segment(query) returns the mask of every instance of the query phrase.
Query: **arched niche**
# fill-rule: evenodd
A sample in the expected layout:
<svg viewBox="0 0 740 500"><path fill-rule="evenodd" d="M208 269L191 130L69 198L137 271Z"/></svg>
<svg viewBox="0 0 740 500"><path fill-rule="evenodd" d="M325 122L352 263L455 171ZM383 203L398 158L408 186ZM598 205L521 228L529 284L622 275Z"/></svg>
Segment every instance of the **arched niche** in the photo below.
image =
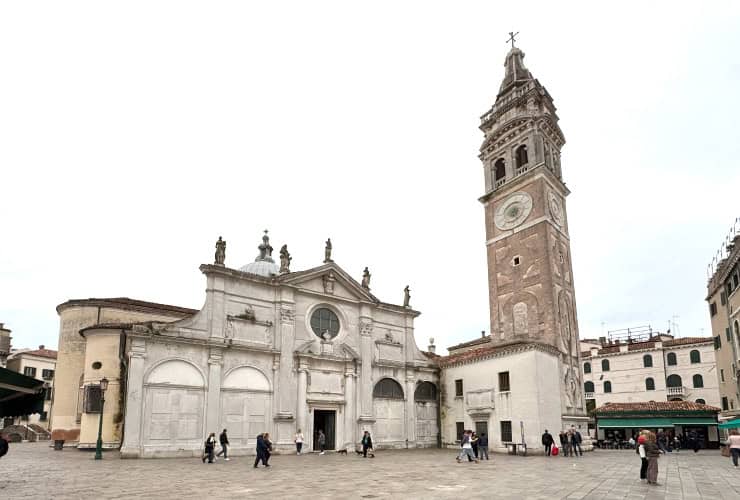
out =
<svg viewBox="0 0 740 500"><path fill-rule="evenodd" d="M241 366L230 371L225 377L222 384L222 389L270 392L271 388L270 382L264 374L259 370L253 367L247 366Z"/></svg>
<svg viewBox="0 0 740 500"><path fill-rule="evenodd" d="M200 371L191 364L183 360L174 359L165 361L155 366L149 373L145 383L149 385L160 384L165 384L194 387L205 387L204 379Z"/></svg>

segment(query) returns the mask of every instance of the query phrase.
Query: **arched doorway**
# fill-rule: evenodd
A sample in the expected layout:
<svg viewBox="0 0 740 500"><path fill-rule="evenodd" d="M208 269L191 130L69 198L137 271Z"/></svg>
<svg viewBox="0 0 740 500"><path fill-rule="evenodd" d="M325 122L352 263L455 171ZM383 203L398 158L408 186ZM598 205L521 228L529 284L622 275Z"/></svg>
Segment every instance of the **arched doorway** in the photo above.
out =
<svg viewBox="0 0 740 500"><path fill-rule="evenodd" d="M416 430L416 436L417 444L424 446L437 446L438 424L438 393L436 385L430 382L419 382L416 387L414 396L415 404Z"/></svg>
<svg viewBox="0 0 740 500"><path fill-rule="evenodd" d="M373 392L373 405L375 409L375 431L374 442L383 443L400 443L405 441L404 423L405 419L405 401L403 389L399 383L391 378L383 378L376 383Z"/></svg>
<svg viewBox="0 0 740 500"><path fill-rule="evenodd" d="M229 439L232 446L241 447L248 447L256 444L256 436L269 428L271 395L271 385L267 377L259 370L253 367L242 366L231 370L224 377L221 388L221 425L219 430L224 428L228 429Z"/></svg>

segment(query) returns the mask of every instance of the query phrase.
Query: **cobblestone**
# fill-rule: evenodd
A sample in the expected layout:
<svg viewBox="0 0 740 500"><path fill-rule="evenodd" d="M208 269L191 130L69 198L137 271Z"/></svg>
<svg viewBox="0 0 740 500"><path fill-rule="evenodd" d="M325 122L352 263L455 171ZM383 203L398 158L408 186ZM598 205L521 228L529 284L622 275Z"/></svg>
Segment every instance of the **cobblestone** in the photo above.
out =
<svg viewBox="0 0 740 500"><path fill-rule="evenodd" d="M648 486L638 480L639 461L634 452L611 450L588 452L583 458L494 456L490 462L456 464L454 450L408 450L380 451L374 459L334 454L274 455L271 469L252 468L253 457L237 457L228 462L220 460L213 464L202 464L199 459L159 459L119 460L116 452L105 452L103 461L94 461L93 453L69 449L54 451L45 443L11 444L10 453L0 460L0 499L28 499L233 498L261 497L275 499L287 498L376 499L484 498L491 499L646 499L740 499L740 471L717 451L703 450L699 453L672 453L660 458L659 486Z"/></svg>

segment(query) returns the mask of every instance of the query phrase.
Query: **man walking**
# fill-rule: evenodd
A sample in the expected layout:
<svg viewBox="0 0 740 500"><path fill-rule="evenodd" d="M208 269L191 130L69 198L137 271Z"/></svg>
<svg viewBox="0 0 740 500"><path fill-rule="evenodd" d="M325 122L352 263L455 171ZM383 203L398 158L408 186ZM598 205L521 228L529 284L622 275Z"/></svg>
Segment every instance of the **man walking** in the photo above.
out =
<svg viewBox="0 0 740 500"><path fill-rule="evenodd" d="M483 460L485 456L485 460L489 460L488 447L488 438L485 433L481 433L481 435L478 441L479 455L480 459Z"/></svg>
<svg viewBox="0 0 740 500"><path fill-rule="evenodd" d="M573 428L571 430L571 448L573 456L583 456L581 445L582 439L580 432L577 429Z"/></svg>
<svg viewBox="0 0 740 500"><path fill-rule="evenodd" d="M565 431L561 430L559 434L559 438L561 446L561 456L566 457L568 456L569 450L569 442L568 436Z"/></svg>
<svg viewBox="0 0 740 500"><path fill-rule="evenodd" d="M270 467L267 463L267 457L268 447L265 442L263 434L259 434L257 437L256 451L257 455L254 464L254 468L257 468L260 461L261 461L265 467Z"/></svg>
<svg viewBox="0 0 740 500"><path fill-rule="evenodd" d="M227 429L223 429L223 432L219 436L219 440L221 447L221 449L216 456L217 457L223 454L225 461L229 461L228 454L227 450L229 443L227 435Z"/></svg>
<svg viewBox="0 0 740 500"><path fill-rule="evenodd" d="M363 457L366 458L367 456L368 449L372 450L371 453L371 458L374 458L374 451L373 446L372 439L368 431L364 431L364 433L361 441L363 453Z"/></svg>
<svg viewBox="0 0 740 500"><path fill-rule="evenodd" d="M552 435L548 432L547 428L542 436L542 444L544 445L545 451L546 456L551 456L551 449L552 445L554 442Z"/></svg>
<svg viewBox="0 0 740 500"><path fill-rule="evenodd" d="M467 459L474 461L476 464L479 463L478 459L474 457L472 447L471 441L472 431L465 431L462 437L462 449L460 455L456 459L459 464L464 456L469 458Z"/></svg>

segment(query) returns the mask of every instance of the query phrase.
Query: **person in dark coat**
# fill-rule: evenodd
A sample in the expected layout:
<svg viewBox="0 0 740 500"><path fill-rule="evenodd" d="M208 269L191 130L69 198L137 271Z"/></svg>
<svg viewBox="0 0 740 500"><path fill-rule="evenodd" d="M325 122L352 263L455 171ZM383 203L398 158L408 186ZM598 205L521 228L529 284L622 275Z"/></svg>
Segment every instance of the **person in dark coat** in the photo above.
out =
<svg viewBox="0 0 740 500"><path fill-rule="evenodd" d="M222 433L219 436L219 441L221 446L221 450L219 452L216 456L220 456L223 454L225 461L231 460L228 458L228 454L227 450L229 443L227 435L227 429L224 429Z"/></svg>
<svg viewBox="0 0 740 500"><path fill-rule="evenodd" d="M215 433L210 433L206 440L204 444L204 453L202 457L202 462L205 463L207 457L209 463L214 463L214 451L216 443Z"/></svg>
<svg viewBox="0 0 740 500"><path fill-rule="evenodd" d="M583 456L582 448L581 447L582 437L579 431L575 429L572 429L570 434L571 446L571 453L575 456Z"/></svg>
<svg viewBox="0 0 740 500"><path fill-rule="evenodd" d="M488 448L489 444L488 438L485 433L482 433L478 441L478 446L480 454L480 458L482 461L485 457L485 460L489 460Z"/></svg>
<svg viewBox="0 0 740 500"><path fill-rule="evenodd" d="M698 435L695 430L694 432L693 430L689 432L689 440L690 446L693 450L695 453L699 451L701 444Z"/></svg>
<svg viewBox="0 0 740 500"><path fill-rule="evenodd" d="M368 431L364 431L363 437L362 437L361 441L363 453L363 457L365 458L367 457L368 449L372 450L371 453L371 458L374 458L374 450L371 436Z"/></svg>
<svg viewBox="0 0 740 500"><path fill-rule="evenodd" d="M552 436L548 431L547 429L546 429L542 436L541 440L544 447L546 456L550 456L551 454L551 448L554 443L554 440Z"/></svg>
<svg viewBox="0 0 740 500"><path fill-rule="evenodd" d="M561 446L561 456L566 457L568 456L569 450L569 442L568 435L564 432L566 431L561 431L559 434L559 438Z"/></svg>
<svg viewBox="0 0 740 500"><path fill-rule="evenodd" d="M474 432L473 431L471 438L471 444L475 458L479 458L479 451L478 446L479 436Z"/></svg>
<svg viewBox="0 0 740 500"><path fill-rule="evenodd" d="M269 458L269 451L268 446L265 440L265 436L268 434L258 434L257 439L256 449L257 455L254 464L254 468L257 468L260 461L261 461L265 467L269 467L267 461Z"/></svg>
<svg viewBox="0 0 740 500"><path fill-rule="evenodd" d="M0 458L7 454L9 450L9 442L1 433L0 435Z"/></svg>
<svg viewBox="0 0 740 500"><path fill-rule="evenodd" d="M657 485L658 467L658 459L661 453L661 451L656 443L657 438L654 433L650 432L646 437L645 450L648 462L647 471L646 470L648 484Z"/></svg>

